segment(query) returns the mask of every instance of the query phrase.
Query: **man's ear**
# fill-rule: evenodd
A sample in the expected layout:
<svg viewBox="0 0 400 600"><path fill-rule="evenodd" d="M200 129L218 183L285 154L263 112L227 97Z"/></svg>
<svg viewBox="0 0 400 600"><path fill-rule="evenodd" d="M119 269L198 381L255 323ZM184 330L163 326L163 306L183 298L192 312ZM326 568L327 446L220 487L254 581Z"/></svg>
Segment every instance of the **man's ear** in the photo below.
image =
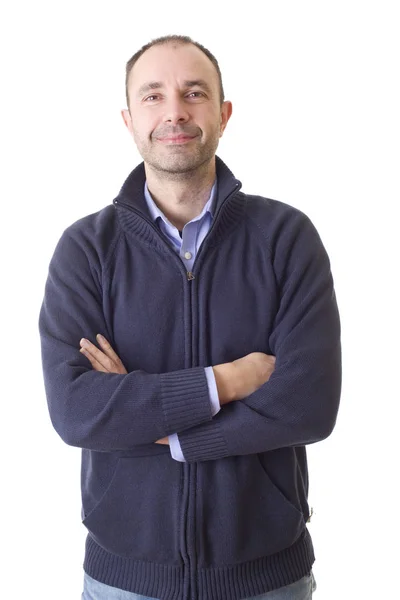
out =
<svg viewBox="0 0 400 600"><path fill-rule="evenodd" d="M229 101L224 101L221 107L220 131L220 137L222 137L223 133L230 118L232 114L232 103Z"/></svg>
<svg viewBox="0 0 400 600"><path fill-rule="evenodd" d="M121 111L121 115L126 126L131 134L133 134L132 123L132 121L130 113L128 109L122 109Z"/></svg>

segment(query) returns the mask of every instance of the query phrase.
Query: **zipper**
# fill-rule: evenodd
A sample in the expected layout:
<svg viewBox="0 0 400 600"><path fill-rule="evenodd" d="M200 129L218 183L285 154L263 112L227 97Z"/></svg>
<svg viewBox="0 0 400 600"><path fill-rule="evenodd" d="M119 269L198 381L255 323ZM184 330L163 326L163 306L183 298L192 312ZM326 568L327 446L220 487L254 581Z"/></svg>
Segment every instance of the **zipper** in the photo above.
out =
<svg viewBox="0 0 400 600"><path fill-rule="evenodd" d="M189 504L190 471L190 464L184 463L183 466L183 494L182 509L180 517L180 534L179 538L180 550L180 554L183 562L184 568L183 596L185 600L189 600L191 596L191 575L190 558L188 550L188 533L187 528Z"/></svg>
<svg viewBox="0 0 400 600"><path fill-rule="evenodd" d="M180 540L181 545L180 552L183 563L187 568L187 577L184 576L184 595L186 600L193 600L197 595L195 569L195 560L192 560L189 548L193 531L196 537L195 522L196 513L195 500L190 501L190 487L192 479L196 477L191 464L183 463L183 469L184 481L182 514L180 524L181 529ZM194 273L199 257L204 251L205 242L212 233L218 221L223 208L228 200L238 192L241 188L240 182L235 184L235 189L226 198L212 220L212 224L197 253L193 266L193 271L187 271L184 266L182 261L175 251L167 242L164 236L154 224L154 223L145 216L138 210L116 198L113 204L121 206L135 213L147 222L152 228L172 255L175 261L179 261L179 268L184 271L188 282L192 281L197 278ZM192 301L193 287L190 286L189 301L191 309ZM191 320L191 332L193 329L193 317L192 310L190 310ZM193 524L192 527L188 526L191 515ZM193 516L190 514L193 510ZM192 364L192 367L197 366Z"/></svg>
<svg viewBox="0 0 400 600"><path fill-rule="evenodd" d="M184 521L185 539L186 546L185 548L188 564L188 592L187 599L192 600L197 592L192 585L193 574L195 567L195 562L192 558L190 549L191 545L192 534L190 525L191 521L191 513L193 509L190 497L191 495L191 491L192 473L195 465L188 463L187 465L187 501L186 510L184 511L185 517ZM193 297L194 289L193 285L189 285L189 299L188 299L190 310L190 361L193 367L194 360L192 348L193 344ZM195 277L192 271L187 271L187 277L189 282L194 280Z"/></svg>

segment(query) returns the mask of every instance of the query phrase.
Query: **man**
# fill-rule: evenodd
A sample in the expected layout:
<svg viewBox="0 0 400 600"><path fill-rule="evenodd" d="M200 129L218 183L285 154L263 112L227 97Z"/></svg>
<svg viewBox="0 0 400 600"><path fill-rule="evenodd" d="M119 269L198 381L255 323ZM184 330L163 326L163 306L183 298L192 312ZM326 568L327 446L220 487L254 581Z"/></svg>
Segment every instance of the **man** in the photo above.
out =
<svg viewBox="0 0 400 600"><path fill-rule="evenodd" d="M128 109L121 114L145 162L131 172L113 204L76 222L63 233L51 262L40 319L44 376L49 409L54 426L66 443L82 448L82 518L89 532L86 545L84 599L236 600L256 597L260 600L309 599L315 586L312 573L314 554L306 523L309 519L306 445L326 438L334 427L339 403L341 371L339 319L328 258L316 229L302 212L283 203L240 192L241 185L215 153L232 111L232 103L225 101L218 61L204 47L184 36L166 36L143 47L127 64L126 86Z"/></svg>

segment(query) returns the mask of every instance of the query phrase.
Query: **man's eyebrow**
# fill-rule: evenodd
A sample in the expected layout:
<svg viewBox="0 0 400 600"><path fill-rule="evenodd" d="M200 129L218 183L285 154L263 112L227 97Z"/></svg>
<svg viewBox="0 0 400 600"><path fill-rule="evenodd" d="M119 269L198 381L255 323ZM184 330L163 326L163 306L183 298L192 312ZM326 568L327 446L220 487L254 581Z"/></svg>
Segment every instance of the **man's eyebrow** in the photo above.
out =
<svg viewBox="0 0 400 600"><path fill-rule="evenodd" d="M210 87L205 80L199 79L195 80L188 80L184 81L184 85L187 87L197 87L195 86L201 87L207 91L211 93L211 89Z"/></svg>
<svg viewBox="0 0 400 600"><path fill-rule="evenodd" d="M139 96L146 92L150 90L157 89L161 88L163 84L160 82L154 81L152 82L148 82L142 85L139 89L137 93L138 95Z"/></svg>
<svg viewBox="0 0 400 600"><path fill-rule="evenodd" d="M142 85L138 90L137 95L140 96L145 93L151 90L159 89L163 87L163 82L153 81L152 82L148 82ZM198 86L202 88L211 94L211 89L205 80L201 79L197 79L195 80L186 80L183 82L185 87L189 88Z"/></svg>

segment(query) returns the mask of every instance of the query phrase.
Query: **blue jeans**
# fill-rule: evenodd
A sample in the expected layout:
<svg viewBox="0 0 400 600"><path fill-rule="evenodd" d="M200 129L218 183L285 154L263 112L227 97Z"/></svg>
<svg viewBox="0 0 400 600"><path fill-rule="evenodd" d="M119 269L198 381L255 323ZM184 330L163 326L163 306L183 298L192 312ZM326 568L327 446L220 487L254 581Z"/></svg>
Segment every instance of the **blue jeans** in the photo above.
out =
<svg viewBox="0 0 400 600"><path fill-rule="evenodd" d="M317 587L312 572L298 581L294 583L262 595L252 597L245 600L311 600L312 594ZM153 598L147 597L108 586L93 579L85 573L84 580L84 589L81 600L158 600Z"/></svg>

